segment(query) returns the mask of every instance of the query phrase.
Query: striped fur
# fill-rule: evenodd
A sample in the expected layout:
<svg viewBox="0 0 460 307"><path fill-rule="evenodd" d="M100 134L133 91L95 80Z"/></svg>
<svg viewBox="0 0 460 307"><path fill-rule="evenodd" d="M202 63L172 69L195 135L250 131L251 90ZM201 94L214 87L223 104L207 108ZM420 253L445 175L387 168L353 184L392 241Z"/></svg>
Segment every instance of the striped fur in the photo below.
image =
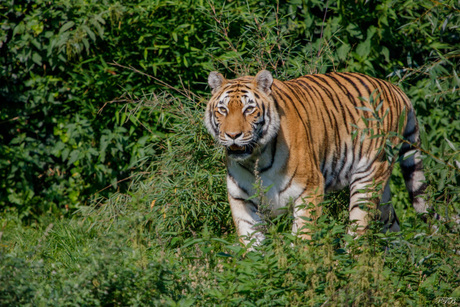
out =
<svg viewBox="0 0 460 307"><path fill-rule="evenodd" d="M259 179L263 187L271 187L264 197L273 215L280 213L279 209L292 204L294 217L293 232L298 233L308 220L314 220L321 212L320 204L325 193L350 186L350 220L354 221L353 231L361 233L367 228L370 217L367 207L380 209L380 219L384 222L385 230L399 231L399 222L391 204L382 204L389 202L391 197L388 183L393 165L389 162L382 149L386 140L382 137L372 138L368 135L371 128L375 134L401 131L406 139L413 144L419 144L419 130L413 108L407 96L398 88L388 82L357 73L332 73L321 75L308 75L285 82L273 79L269 71L261 71L255 77L249 76L228 80L216 72L211 72L208 79L213 94L208 104L205 116L205 123L208 130L227 151L227 185L229 202L238 235L243 236L244 243L248 243L246 236L253 235L259 243L265 236L256 226L262 221L259 212L261 201L258 197L250 197L257 193L254 183ZM408 191L417 212L424 213L427 209L423 196L426 185L419 153L413 146L403 143L400 153L403 157L401 166ZM367 127L364 118L375 117L364 107L371 108L371 104L360 98L377 101L374 108L382 101L378 114L382 121L367 121ZM393 137L389 140L394 144L401 142L399 138ZM299 236L309 238L308 233L304 232ZM398 128L402 117L403 127Z"/></svg>

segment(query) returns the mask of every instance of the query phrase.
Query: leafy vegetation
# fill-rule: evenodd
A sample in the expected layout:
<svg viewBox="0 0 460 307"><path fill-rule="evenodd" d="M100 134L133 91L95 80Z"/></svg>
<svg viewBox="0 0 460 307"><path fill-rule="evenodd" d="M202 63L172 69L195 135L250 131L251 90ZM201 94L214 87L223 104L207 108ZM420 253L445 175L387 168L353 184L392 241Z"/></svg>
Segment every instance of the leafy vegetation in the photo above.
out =
<svg viewBox="0 0 460 307"><path fill-rule="evenodd" d="M330 305L444 305L444 297L460 303L459 227L450 218L459 214L460 108L458 71L460 55L460 7L456 1L381 1L376 5L363 1L323 1L319 0L206 2L198 0L178 1L137 1L122 3L115 1L11 1L0 3L0 95L3 105L0 115L0 305L65 305ZM430 203L446 220L422 222L411 207L398 169L392 179L393 202L403 226L400 234L381 234L378 226L356 240L347 235L346 193L329 196L310 243L296 240L290 233L291 216L287 214L267 223L267 241L255 251L248 251L237 242L226 198L224 152L213 144L201 121L208 94L205 81L210 70L218 70L230 78L267 68L281 81L304 74L332 71L358 71L396 82L412 99L422 128L422 146Z"/></svg>

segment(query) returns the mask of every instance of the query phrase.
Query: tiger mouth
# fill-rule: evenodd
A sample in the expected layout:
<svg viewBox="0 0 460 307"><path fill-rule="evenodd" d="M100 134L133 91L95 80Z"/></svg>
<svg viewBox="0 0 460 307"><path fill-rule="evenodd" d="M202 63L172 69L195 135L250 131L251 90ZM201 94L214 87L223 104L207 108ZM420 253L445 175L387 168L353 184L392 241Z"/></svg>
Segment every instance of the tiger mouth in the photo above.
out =
<svg viewBox="0 0 460 307"><path fill-rule="evenodd" d="M227 150L228 154L233 155L251 154L252 152L252 150L250 146L239 146L235 144L231 145L232 146L227 147Z"/></svg>

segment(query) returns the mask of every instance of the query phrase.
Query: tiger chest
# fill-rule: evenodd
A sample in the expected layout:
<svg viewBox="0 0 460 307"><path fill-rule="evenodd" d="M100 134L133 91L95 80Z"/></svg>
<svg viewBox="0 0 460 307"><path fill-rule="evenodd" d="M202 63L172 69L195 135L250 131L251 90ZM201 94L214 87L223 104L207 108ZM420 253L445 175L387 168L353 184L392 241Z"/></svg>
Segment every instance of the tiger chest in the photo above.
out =
<svg viewBox="0 0 460 307"><path fill-rule="evenodd" d="M228 192L233 198L240 199L249 200L257 205L269 210L273 216L283 213L282 208L287 207L295 201L303 193L303 188L299 185L291 178L275 169L273 169L260 173L256 177L253 173L242 167L235 166L228 168L227 183Z"/></svg>

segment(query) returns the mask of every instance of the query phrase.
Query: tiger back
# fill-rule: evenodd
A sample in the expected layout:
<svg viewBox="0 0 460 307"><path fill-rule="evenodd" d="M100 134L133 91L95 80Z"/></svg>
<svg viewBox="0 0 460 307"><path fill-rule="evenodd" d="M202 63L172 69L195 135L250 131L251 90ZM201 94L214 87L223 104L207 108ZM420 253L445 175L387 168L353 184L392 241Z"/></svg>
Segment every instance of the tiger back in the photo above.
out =
<svg viewBox="0 0 460 307"><path fill-rule="evenodd" d="M389 178L394 165L385 154L384 146L390 143L396 145L402 141L396 134L401 133L407 141L402 144L399 154L403 156L401 166L408 191L416 211L423 214L427 209L423 196L426 185L419 153L414 145L419 144L419 131L414 110L407 96L397 87L385 81L355 73L336 73L309 75L283 82L273 78L269 71L261 71L255 77L249 76L228 80L216 72L211 72L208 79L213 94L207 106L205 121L207 129L226 150L228 198L236 228L244 243L248 243L251 234L259 244L264 238L264 234L256 228L262 221L260 213L261 198L253 197L257 192L254 184L258 181L265 187L271 187L263 198L273 215L279 214L283 208L292 204L294 220L292 230L304 238L309 238L308 232L299 232L308 220L313 220L321 214L321 202L325 193L350 186L349 211L353 232L362 233L368 226L373 208L379 208L384 230L399 231L399 221L390 202Z"/></svg>

